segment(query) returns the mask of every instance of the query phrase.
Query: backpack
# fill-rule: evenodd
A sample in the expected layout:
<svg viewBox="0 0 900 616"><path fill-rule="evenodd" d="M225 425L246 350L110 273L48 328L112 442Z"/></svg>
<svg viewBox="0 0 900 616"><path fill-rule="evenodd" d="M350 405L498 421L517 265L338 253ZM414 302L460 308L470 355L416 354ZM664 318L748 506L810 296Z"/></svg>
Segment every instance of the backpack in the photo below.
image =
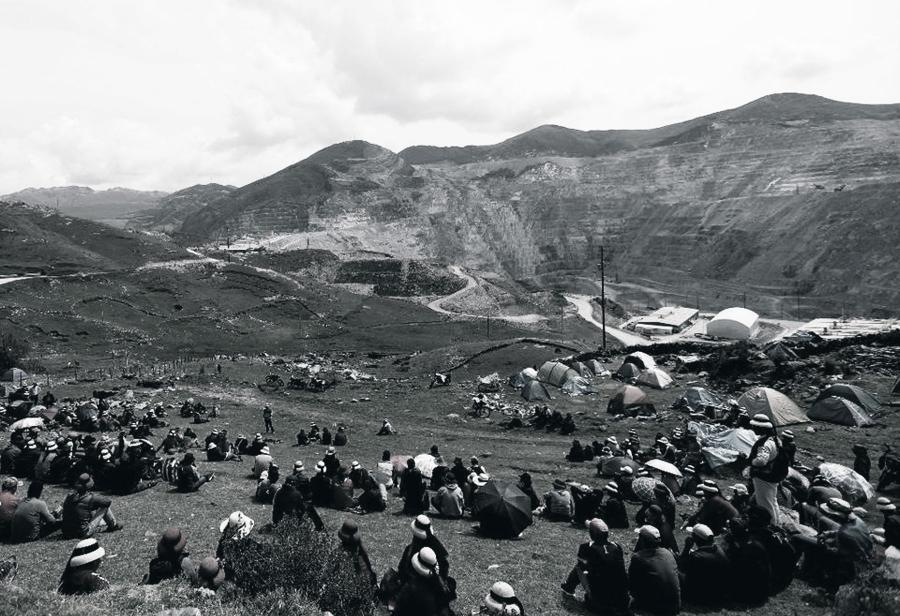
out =
<svg viewBox="0 0 900 616"><path fill-rule="evenodd" d="M764 436L757 440L751 450L749 457L751 461L756 457L759 447L769 438L773 438L776 445L776 452L774 458L769 461L766 465L760 468L751 467L751 474L765 481L773 483L778 483L784 480L788 476L789 472L790 464L788 452L780 443L776 437Z"/></svg>

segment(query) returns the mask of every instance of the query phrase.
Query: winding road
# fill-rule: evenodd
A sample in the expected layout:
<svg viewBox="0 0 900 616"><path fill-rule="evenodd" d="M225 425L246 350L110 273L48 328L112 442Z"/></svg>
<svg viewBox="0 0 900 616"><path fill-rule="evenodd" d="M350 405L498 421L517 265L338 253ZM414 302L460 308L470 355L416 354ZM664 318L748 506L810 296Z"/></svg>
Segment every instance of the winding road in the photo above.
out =
<svg viewBox="0 0 900 616"><path fill-rule="evenodd" d="M579 317L601 330L604 326L593 317L593 309L590 296L568 294L563 295L567 301L576 307ZM606 334L618 341L625 346L646 346L652 342L644 338L623 330L606 325Z"/></svg>
<svg viewBox="0 0 900 616"><path fill-rule="evenodd" d="M450 301L461 297L479 286L477 280L470 275L465 273L459 266L452 265L447 268L452 274L466 281L466 286L452 294L434 300L427 305L429 309L441 314L465 318L502 320L506 322L532 324L546 320L546 317L538 314L514 315L500 315L492 316L471 314L452 311L448 310L443 307L444 302Z"/></svg>

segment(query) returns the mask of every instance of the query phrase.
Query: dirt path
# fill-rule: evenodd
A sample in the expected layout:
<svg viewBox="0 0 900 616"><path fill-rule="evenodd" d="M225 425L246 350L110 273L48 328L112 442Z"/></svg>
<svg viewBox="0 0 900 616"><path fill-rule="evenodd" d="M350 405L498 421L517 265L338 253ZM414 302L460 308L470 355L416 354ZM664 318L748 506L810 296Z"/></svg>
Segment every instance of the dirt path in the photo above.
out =
<svg viewBox="0 0 900 616"><path fill-rule="evenodd" d="M434 300L427 305L429 309L444 315L468 318L501 320L513 323L533 324L546 320L546 317L537 314L515 315L500 315L494 316L478 315L451 311L444 308L442 303L459 298L479 286L477 280L470 275L465 273L459 266L451 265L447 269L452 274L466 281L466 286L453 294Z"/></svg>
<svg viewBox="0 0 900 616"><path fill-rule="evenodd" d="M590 301L590 298L586 296L565 294L565 299L575 306L579 317L598 328L602 330L603 326L600 322L596 321L593 316L593 308ZM651 344L651 341L644 338L616 328L607 325L606 330L607 334L625 346L641 346Z"/></svg>

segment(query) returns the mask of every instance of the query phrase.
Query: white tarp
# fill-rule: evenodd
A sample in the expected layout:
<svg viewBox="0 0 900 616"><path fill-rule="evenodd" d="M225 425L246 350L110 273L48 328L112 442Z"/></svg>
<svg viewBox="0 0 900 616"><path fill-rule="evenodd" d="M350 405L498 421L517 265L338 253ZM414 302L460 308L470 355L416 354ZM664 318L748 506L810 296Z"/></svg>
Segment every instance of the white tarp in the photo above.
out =
<svg viewBox="0 0 900 616"><path fill-rule="evenodd" d="M740 454L749 455L751 448L759 437L752 430L739 428L730 428L717 424L711 424L699 422L688 422L688 432L696 437L701 446L701 450L712 469L735 462Z"/></svg>

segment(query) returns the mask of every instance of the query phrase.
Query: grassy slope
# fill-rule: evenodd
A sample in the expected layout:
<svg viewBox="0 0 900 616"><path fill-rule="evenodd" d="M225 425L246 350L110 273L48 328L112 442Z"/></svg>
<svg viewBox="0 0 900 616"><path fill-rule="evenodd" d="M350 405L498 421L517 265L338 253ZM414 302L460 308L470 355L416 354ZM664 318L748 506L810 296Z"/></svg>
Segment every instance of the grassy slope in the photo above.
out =
<svg viewBox="0 0 900 616"><path fill-rule="evenodd" d="M346 464L355 459L372 468L385 447L396 453L418 454L437 442L446 457L478 455L493 476L512 481L523 469L533 473L538 491L546 490L555 476L596 484L592 464L569 465L563 458L570 439L528 430L505 432L488 420L462 422L446 418L448 413L464 413L473 390L472 380L476 376L553 357L553 349L522 345L480 357L454 374L455 385L447 389L427 390L426 362L412 358L410 373L400 373L389 359L379 360L378 367L367 369L382 377L403 377L403 381L345 382L324 395L301 393L266 395L239 382L255 382L274 368L259 363L226 363L223 377L190 377L182 381L178 390L155 395L174 404L191 394L221 405L224 415L215 426L228 428L231 434L261 430L260 408L268 401L275 410L276 441L271 445L276 459L285 470L299 457L310 467L323 453L321 446L299 449L292 445L294 431L314 420L321 426L341 421L349 425L351 443L338 454ZM177 495L160 486L142 494L116 499L114 507L126 525L126 530L99 538L111 556L104 570L112 583L124 586L138 582L153 554L158 533L170 525L180 525L188 534L190 551L201 557L213 552L217 536L216 523L235 509L241 509L262 524L269 519L271 508L252 503L253 482L246 477L250 461L239 463L201 464L201 470L216 470L217 480L194 495ZM530 613L549 615L581 613L561 599L556 587L572 564L576 546L586 536L582 530L538 520L519 540L498 542L474 536L469 519L456 522L436 521L436 528L451 553L452 574L459 580L458 612L463 613L476 606L492 580L505 579L515 585ZM553 400L553 407L578 414L579 439L590 441L608 432L622 437L633 426L646 441L659 430L671 428L681 418L672 416L659 423L628 420L610 424L602 409L615 385L607 381L598 396ZM399 515L401 500L392 498L387 512L357 518L378 574L393 566L409 537L409 519ZM812 435L796 429L802 459L809 460L806 447L844 464L850 463L849 445L858 440L868 443L871 451L900 435L900 422L891 416L887 427L857 431L833 426ZM0 554L16 553L20 562L20 584L33 590L53 588L72 543L53 538L24 548L5 545ZM786 592L769 602L765 614L814 614L821 609L805 603L806 586L796 581ZM128 594L121 590L96 601L101 613L141 613ZM391 417L401 434L390 438L373 437L383 415ZM327 510L322 512L330 531L335 531L346 514ZM614 538L630 552L635 536L629 531L614 531ZM58 388L61 395L83 394L98 383ZM654 392L650 395L660 408L676 397L676 392ZM48 500L54 505L64 497L64 489L47 489ZM864 383L883 395L890 384L882 380ZM504 391L503 398L518 401L514 392ZM196 376L198 364L188 368ZM458 349L461 356L472 350Z"/></svg>

